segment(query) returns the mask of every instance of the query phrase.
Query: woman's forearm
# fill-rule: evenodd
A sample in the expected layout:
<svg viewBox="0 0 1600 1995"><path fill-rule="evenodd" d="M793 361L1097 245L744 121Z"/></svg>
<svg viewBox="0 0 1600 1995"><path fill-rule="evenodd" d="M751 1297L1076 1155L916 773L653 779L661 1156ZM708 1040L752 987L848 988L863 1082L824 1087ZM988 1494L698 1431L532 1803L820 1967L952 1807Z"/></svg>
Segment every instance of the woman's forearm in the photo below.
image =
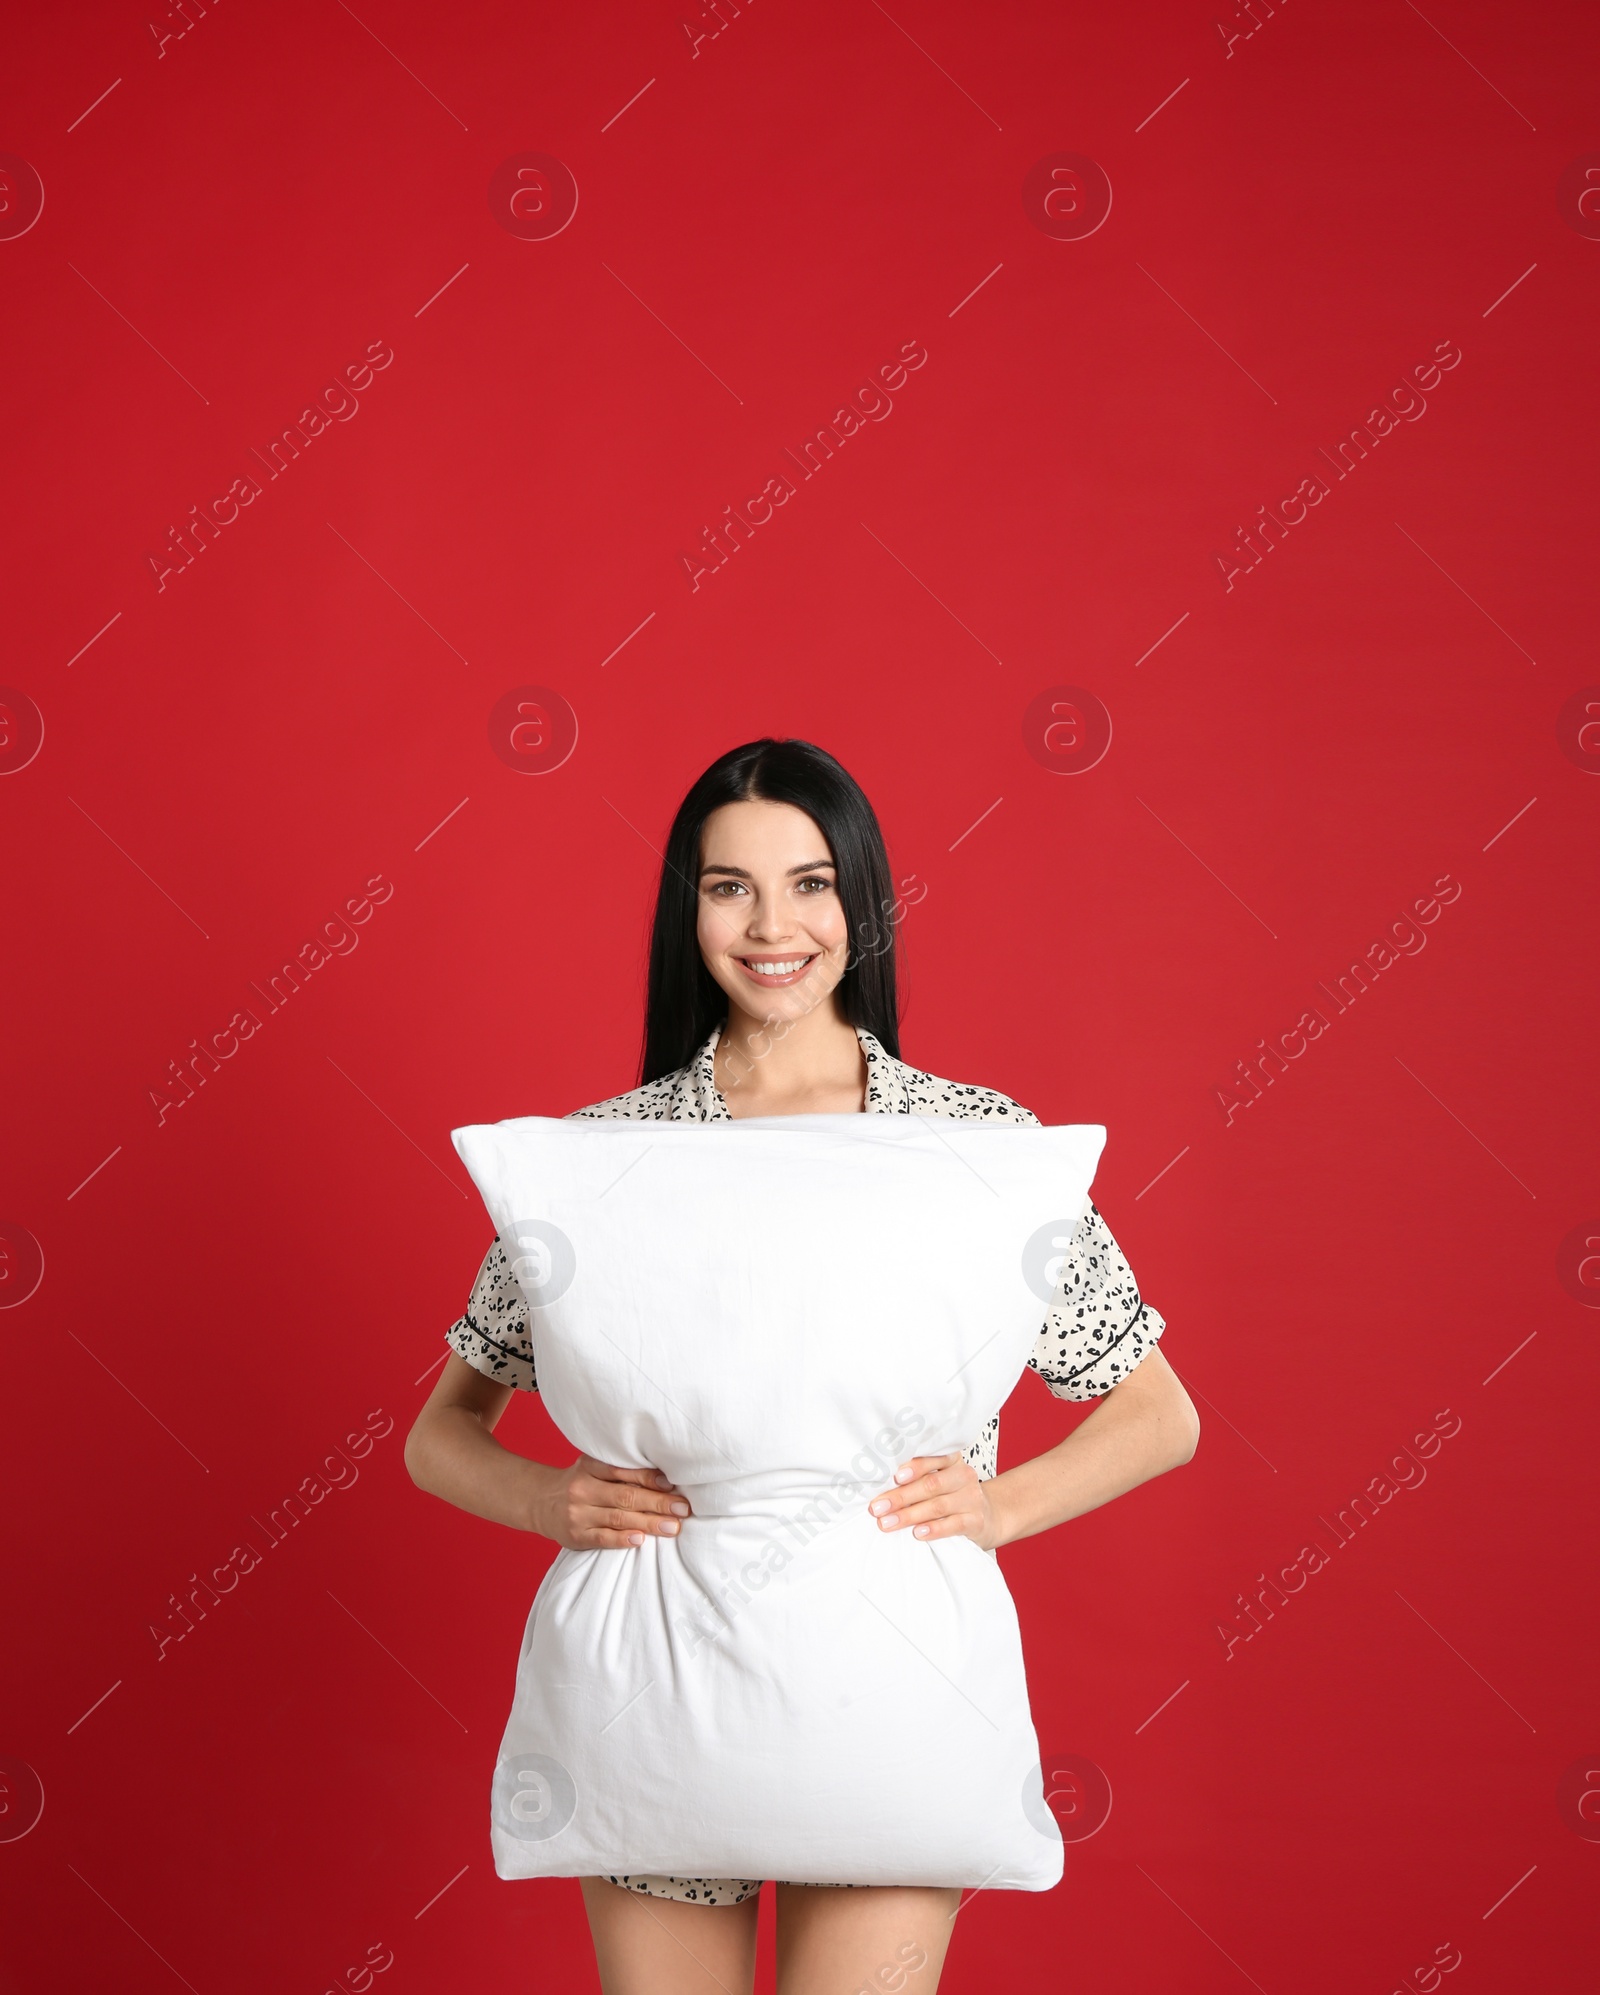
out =
<svg viewBox="0 0 1600 1995"><path fill-rule="evenodd" d="M995 1542L1001 1545L1038 1533L1095 1508L1193 1457L1200 1425L1187 1394L1174 1377L1160 1389L1127 1390L1138 1378L1138 1370L1101 1400L1092 1413L1056 1447L991 1479L986 1490L999 1526Z"/></svg>
<svg viewBox="0 0 1600 1995"><path fill-rule="evenodd" d="M405 1456L407 1468L417 1486L474 1515L519 1530L535 1532L537 1503L563 1471L519 1456L499 1443L474 1413L462 1406L433 1407L407 1438Z"/></svg>
<svg viewBox="0 0 1600 1995"><path fill-rule="evenodd" d="M613 1466L582 1453L564 1468L531 1461L497 1443L493 1430L513 1396L513 1387L487 1380L453 1352L429 1400L419 1412L404 1445L407 1470L420 1488L484 1520L545 1537L564 1549L576 1551L637 1548L649 1535L676 1536L691 1507L659 1468Z"/></svg>

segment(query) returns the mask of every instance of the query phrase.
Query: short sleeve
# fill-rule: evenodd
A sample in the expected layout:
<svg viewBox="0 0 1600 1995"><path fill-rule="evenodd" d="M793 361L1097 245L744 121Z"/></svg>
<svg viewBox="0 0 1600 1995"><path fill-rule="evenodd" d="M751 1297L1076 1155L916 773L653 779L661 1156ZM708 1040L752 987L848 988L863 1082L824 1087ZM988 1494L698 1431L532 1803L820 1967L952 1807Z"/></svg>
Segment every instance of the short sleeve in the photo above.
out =
<svg viewBox="0 0 1600 1995"><path fill-rule="evenodd" d="M466 1311L446 1332L447 1345L468 1363L496 1381L528 1392L537 1390L530 1320L526 1303L498 1236L486 1255L472 1289Z"/></svg>
<svg viewBox="0 0 1600 1995"><path fill-rule="evenodd" d="M1064 1255L1056 1292L1029 1361L1055 1396L1076 1400L1101 1397L1133 1370L1159 1339L1165 1327L1164 1319L1144 1302L1126 1258L1091 1199Z"/></svg>

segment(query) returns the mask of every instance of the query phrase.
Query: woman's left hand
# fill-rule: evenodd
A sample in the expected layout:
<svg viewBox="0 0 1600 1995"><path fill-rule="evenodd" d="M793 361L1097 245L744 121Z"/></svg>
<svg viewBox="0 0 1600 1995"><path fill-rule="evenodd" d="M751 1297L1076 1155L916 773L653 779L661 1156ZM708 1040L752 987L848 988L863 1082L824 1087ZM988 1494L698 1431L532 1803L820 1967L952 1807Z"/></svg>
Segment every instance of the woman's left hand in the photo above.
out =
<svg viewBox="0 0 1600 1995"><path fill-rule="evenodd" d="M988 1486L962 1454L914 1458L896 1469L894 1486L871 1500L868 1507L883 1530L908 1530L924 1540L961 1535L990 1551L998 1544L998 1522L988 1492Z"/></svg>

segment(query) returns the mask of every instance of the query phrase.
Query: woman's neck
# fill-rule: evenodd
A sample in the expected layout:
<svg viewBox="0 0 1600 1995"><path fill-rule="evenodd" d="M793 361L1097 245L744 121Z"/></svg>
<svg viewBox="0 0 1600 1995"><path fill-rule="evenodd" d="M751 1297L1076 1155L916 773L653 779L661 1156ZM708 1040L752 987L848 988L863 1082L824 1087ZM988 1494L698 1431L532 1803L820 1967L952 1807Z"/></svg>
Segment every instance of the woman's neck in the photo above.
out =
<svg viewBox="0 0 1600 1995"><path fill-rule="evenodd" d="M865 1105L866 1061L856 1029L841 1014L831 998L796 1020L767 1021L732 1005L716 1046L714 1069L716 1082L735 1117L789 1113L858 1111Z"/></svg>

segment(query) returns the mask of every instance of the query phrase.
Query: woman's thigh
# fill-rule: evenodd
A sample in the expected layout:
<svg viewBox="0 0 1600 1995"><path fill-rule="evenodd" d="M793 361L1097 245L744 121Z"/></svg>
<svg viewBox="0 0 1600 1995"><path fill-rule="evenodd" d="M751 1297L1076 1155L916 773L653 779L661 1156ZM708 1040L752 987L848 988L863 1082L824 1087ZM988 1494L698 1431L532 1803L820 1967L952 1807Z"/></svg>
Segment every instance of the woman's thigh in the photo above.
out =
<svg viewBox="0 0 1600 1995"><path fill-rule="evenodd" d="M719 1988L727 1995L748 1995L753 1985L759 1893L736 1905L709 1906L638 1893L597 1876L580 1879L604 1995L716 1995Z"/></svg>
<svg viewBox="0 0 1600 1995"><path fill-rule="evenodd" d="M777 1891L777 1995L932 1995L937 1988L961 1896L956 1888L863 1886L850 1889L779 1885Z"/></svg>

